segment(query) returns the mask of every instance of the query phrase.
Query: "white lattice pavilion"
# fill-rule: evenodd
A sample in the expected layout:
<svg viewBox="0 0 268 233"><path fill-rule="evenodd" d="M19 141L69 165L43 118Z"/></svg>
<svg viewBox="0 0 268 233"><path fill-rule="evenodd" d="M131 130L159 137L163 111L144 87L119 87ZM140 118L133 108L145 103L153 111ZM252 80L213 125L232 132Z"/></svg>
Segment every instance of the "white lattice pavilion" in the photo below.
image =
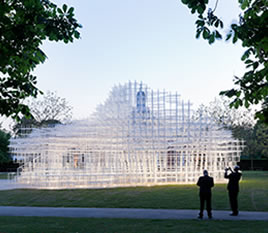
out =
<svg viewBox="0 0 268 233"><path fill-rule="evenodd" d="M55 189L70 188L84 188L115 187L145 185L178 184L196 183L203 170L207 169L216 182L223 182L224 167L236 165L240 158L243 143L232 138L231 132L224 129L205 116L200 116L198 120L194 120L190 102L184 102L177 93L173 94L165 91L153 91L143 84L135 82L122 85L115 86L104 104L97 107L96 111L89 119L74 122L68 125L58 125L54 127L38 129L31 129L31 133L11 140L10 149L13 157L18 159L21 164L17 172L16 182L30 187Z"/></svg>

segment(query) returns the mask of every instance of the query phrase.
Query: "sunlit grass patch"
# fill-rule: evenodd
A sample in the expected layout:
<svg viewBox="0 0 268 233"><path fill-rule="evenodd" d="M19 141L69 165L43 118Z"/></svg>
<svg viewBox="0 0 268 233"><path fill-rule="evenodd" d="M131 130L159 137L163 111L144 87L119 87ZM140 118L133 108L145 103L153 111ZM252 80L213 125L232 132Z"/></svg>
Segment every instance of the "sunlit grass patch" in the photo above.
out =
<svg viewBox="0 0 268 233"><path fill-rule="evenodd" d="M65 190L38 190L30 189L12 190L0 191L0 205L21 206L40 206L63 207L99 207L122 208L139 208L172 209L199 209L198 187L195 185L166 185L164 186L142 187L116 188L106 189L87 189ZM240 183L239 204L239 210L268 211L268 172L259 171L257 172L243 172L243 179ZM226 210L230 209L226 184L216 184L212 192L212 199L213 209Z"/></svg>

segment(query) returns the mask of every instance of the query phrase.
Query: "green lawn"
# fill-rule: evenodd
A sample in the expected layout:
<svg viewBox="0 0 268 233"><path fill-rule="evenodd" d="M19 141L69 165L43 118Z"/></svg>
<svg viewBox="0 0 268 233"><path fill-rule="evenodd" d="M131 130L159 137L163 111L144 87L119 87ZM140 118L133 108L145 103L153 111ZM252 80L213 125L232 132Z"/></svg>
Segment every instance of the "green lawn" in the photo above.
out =
<svg viewBox="0 0 268 233"><path fill-rule="evenodd" d="M195 185L170 185L168 186L142 187L123 188L103 189L57 190L14 190L0 191L0 205L17 206L38 206L67 207L103 207L126 208L152 208L175 209L199 209L198 187ZM239 206L239 210L260 211L268 211L268 172L260 171L255 172L243 172L243 179L240 183ZM226 188L226 184L216 184L213 190L213 209L229 210L229 205L228 196Z"/></svg>
<svg viewBox="0 0 268 233"><path fill-rule="evenodd" d="M268 222L262 221L208 221L204 220L200 221L196 220L152 220L142 219L138 220L134 219L99 219L77 218L35 217L0 217L0 232L11 233L32 233L45 232L56 233L60 232L69 233L91 232L98 233L142 233L166 233L164 232L173 233L206 233L210 232L217 233L224 233L228 232L235 233L268 233Z"/></svg>
<svg viewBox="0 0 268 233"><path fill-rule="evenodd" d="M7 179L8 177L8 173L0 173L0 179Z"/></svg>

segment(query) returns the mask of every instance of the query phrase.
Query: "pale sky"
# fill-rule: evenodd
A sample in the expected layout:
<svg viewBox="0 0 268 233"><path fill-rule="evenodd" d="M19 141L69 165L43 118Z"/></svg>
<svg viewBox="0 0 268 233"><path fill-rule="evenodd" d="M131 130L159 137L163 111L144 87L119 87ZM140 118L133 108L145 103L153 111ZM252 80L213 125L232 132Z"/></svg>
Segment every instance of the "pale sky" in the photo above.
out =
<svg viewBox="0 0 268 233"><path fill-rule="evenodd" d="M191 101L196 107L202 103L206 104L218 96L219 92L233 87L233 76L242 74L245 70L243 64L240 60L243 50L239 44L233 44L222 41L211 46L203 39L195 40L195 17L191 15L189 9L178 0L54 0L55 4L60 5L64 3L75 8L75 16L83 26L81 30L81 39L77 40L72 44L68 44L52 42L44 42L43 50L49 58L44 63L38 66L34 73L38 76L38 87L43 91L57 91L58 95L67 99L73 109L73 119L80 119L89 116L96 106L107 98L110 90L116 84L123 84L131 80L141 81L154 89L163 89L173 92L178 92L183 99ZM225 22L226 32L231 22L237 19L239 13L237 1L229 0L219 1L216 12Z"/></svg>

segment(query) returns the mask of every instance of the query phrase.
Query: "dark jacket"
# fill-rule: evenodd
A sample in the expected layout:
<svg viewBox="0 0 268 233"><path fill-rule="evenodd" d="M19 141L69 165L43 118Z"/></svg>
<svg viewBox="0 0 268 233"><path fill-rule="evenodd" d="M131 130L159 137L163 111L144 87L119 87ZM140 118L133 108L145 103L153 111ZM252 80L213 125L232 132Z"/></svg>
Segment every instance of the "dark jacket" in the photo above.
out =
<svg viewBox="0 0 268 233"><path fill-rule="evenodd" d="M242 174L238 172L233 172L228 175L227 176L227 172L225 172L225 176L224 177L228 179L229 179L228 186L227 184L227 188L229 191L238 192L239 190L239 181L241 178Z"/></svg>
<svg viewBox="0 0 268 233"><path fill-rule="evenodd" d="M208 176L201 176L198 181L197 184L200 188L200 194L211 194L211 189L214 185L214 181L212 177Z"/></svg>

